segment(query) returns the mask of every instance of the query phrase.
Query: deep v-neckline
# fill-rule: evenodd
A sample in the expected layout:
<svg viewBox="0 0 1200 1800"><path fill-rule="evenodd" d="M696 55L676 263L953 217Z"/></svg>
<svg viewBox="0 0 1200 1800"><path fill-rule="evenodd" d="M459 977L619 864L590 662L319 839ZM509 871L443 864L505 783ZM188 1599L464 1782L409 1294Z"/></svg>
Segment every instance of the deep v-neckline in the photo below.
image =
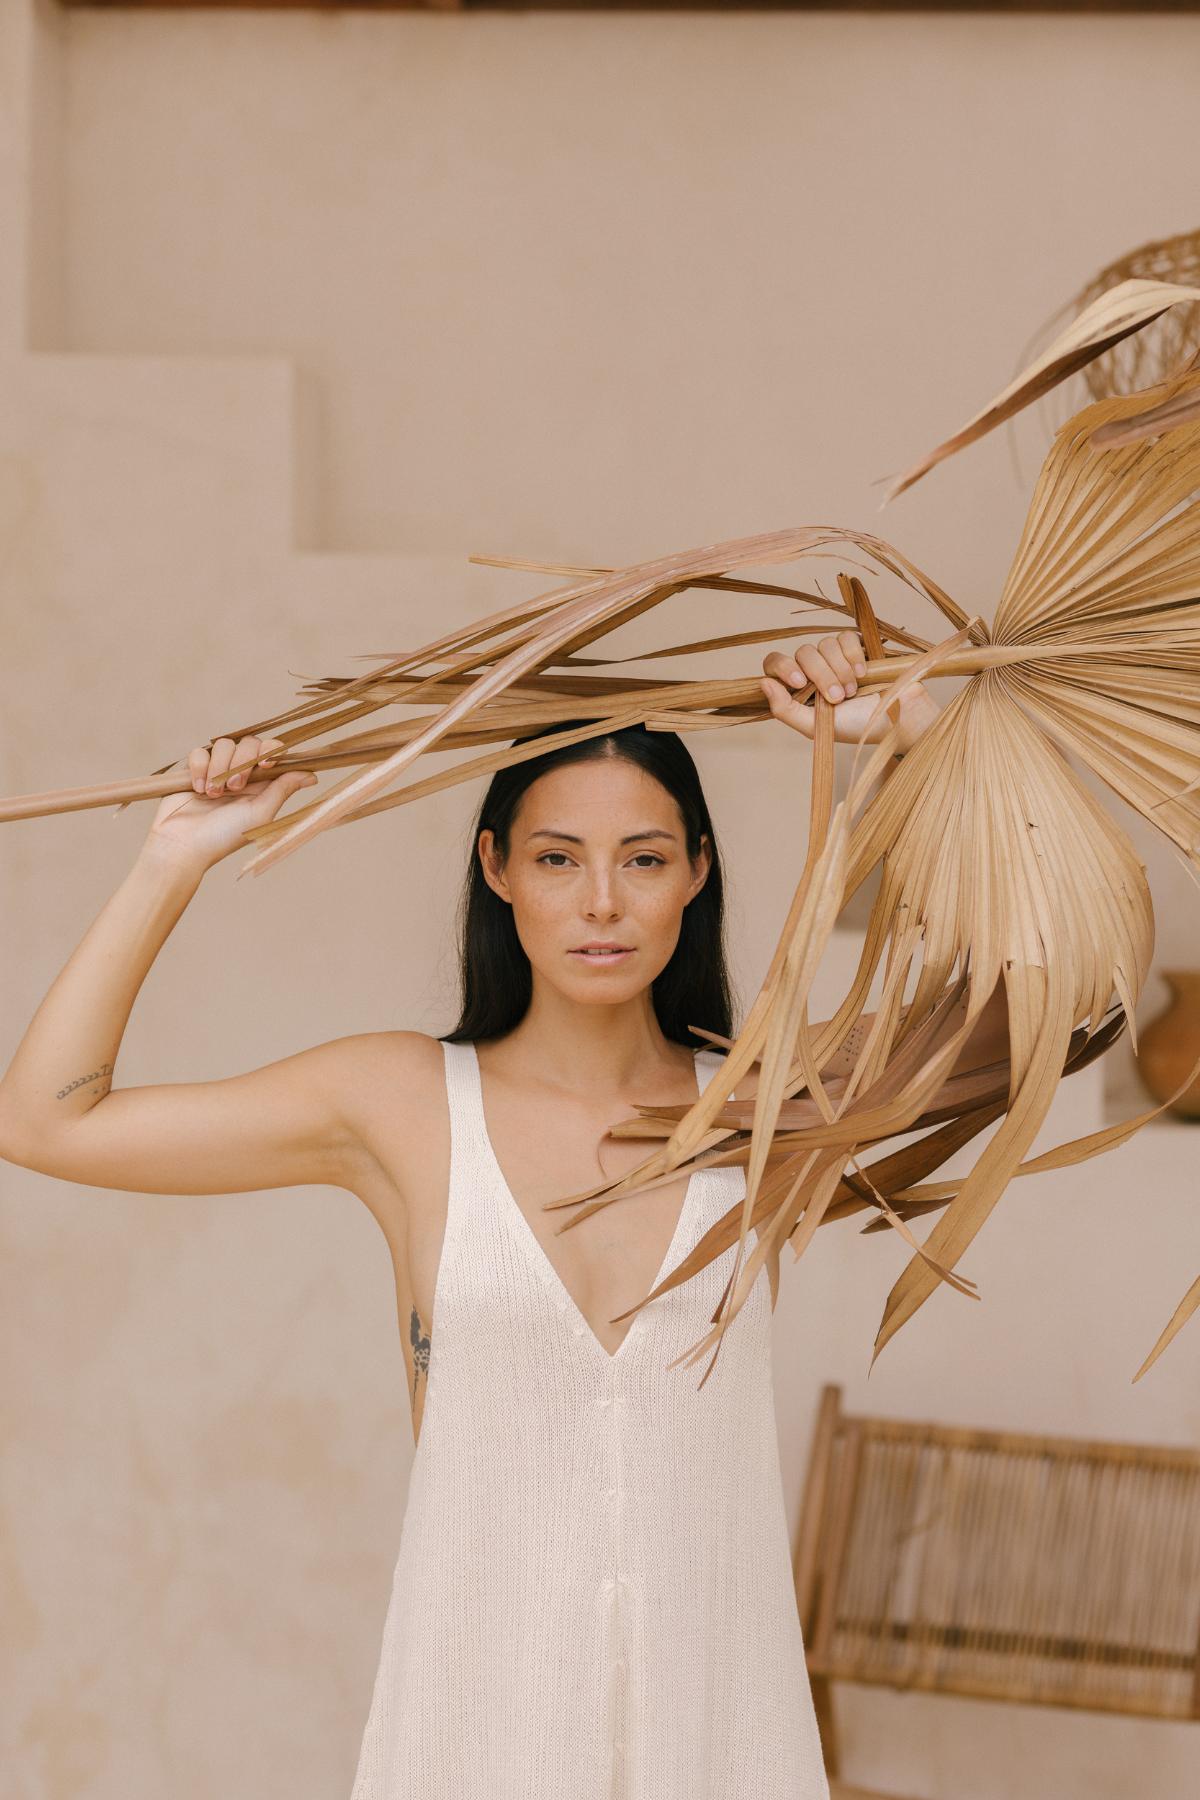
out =
<svg viewBox="0 0 1200 1800"><path fill-rule="evenodd" d="M471 1054L480 1135L498 1190L513 1221L515 1231L547 1283L573 1318L581 1336L586 1338L605 1366L611 1368L622 1357L647 1310L644 1306L632 1317L616 1350L610 1352L601 1341L553 1263L516 1198L504 1173L487 1127L480 1065L475 1044L466 1042ZM651 1294L674 1265L690 1213L694 1188L700 1171L693 1171L687 1180L674 1230L659 1267L646 1291ZM700 1058L716 1054L702 1050L696 1053L698 1098L715 1069L701 1065Z"/></svg>

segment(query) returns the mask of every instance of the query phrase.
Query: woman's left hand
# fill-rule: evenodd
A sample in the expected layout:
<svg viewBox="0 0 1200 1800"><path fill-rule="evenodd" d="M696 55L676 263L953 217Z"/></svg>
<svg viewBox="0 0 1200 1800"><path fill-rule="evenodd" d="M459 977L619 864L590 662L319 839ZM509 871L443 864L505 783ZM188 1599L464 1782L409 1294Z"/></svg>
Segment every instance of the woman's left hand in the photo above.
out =
<svg viewBox="0 0 1200 1800"><path fill-rule="evenodd" d="M833 705L834 738L840 742L879 741L891 727L893 720L888 711L881 711L869 729L866 722L877 709L880 690L876 686L858 694L856 677L866 671L866 656L859 633L847 630L799 645L794 652L773 650L764 658L762 686L773 716L811 739L815 730L815 709L796 698L795 691L813 682L824 698ZM901 727L897 750L910 749L941 711L925 686L916 681L898 700Z"/></svg>

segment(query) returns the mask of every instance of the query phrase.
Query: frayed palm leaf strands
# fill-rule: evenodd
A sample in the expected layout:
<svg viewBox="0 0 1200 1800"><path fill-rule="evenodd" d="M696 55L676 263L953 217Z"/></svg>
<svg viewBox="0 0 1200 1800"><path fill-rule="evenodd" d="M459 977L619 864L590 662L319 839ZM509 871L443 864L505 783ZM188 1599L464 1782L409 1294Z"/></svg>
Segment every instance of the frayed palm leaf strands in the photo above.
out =
<svg viewBox="0 0 1200 1800"><path fill-rule="evenodd" d="M886 540L845 527L808 526L732 540L622 568L564 568L500 558L475 559L565 576L565 586L468 624L353 680L321 679L292 710L218 735L282 737L278 768L347 769L324 794L246 834L259 848L240 871L259 873L320 833L567 743L641 720L651 729L723 730L770 716L757 677L689 681L581 672L797 635L781 629L742 631L614 660L583 654L610 631L688 589L788 597L851 621L862 634L882 737L856 745L845 798L834 804L833 711L816 693L808 856L765 977L736 1038L718 1039L697 1020L694 1035L726 1047L724 1067L690 1108L641 1107L613 1133L662 1140L633 1172L549 1205L577 1209L564 1230L595 1210L700 1166L744 1165L746 1196L629 1315L737 1244L734 1270L703 1336L679 1361L714 1353L765 1262L789 1241L798 1259L823 1221L868 1209L872 1228L894 1230L912 1253L887 1297L871 1361L940 1284L979 1297L956 1266L1012 1177L1068 1166L1128 1140L1161 1106L1024 1161L1062 1079L1104 1052L1132 1019L1152 956L1154 918L1144 869L1128 837L1070 768L1071 751L1170 840L1193 875L1200 866L1200 513L1199 372L1085 407L1054 438L992 621L969 614ZM1170 307L1200 296L1186 287L1139 280L1102 294L1016 382L891 486L892 495ZM952 634L932 643L876 615L861 578L839 574L840 602L738 573L829 553L846 546L913 589L948 620ZM876 869L881 875L853 982L831 1020L810 1022L807 1001L831 932L849 899ZM0 820L161 795L188 786L177 763L140 780L0 802ZM969 678L899 764L893 701L915 682L946 673ZM1008 1009L1009 1057L983 1070L959 1065L985 1006L1000 992ZM480 751L454 767L384 792L420 755L435 749ZM926 1178L987 1127L997 1126L968 1172L939 1183ZM1179 1306L1137 1374L1145 1372L1200 1303L1200 1281ZM393 705L425 708L414 720L355 731L357 722ZM821 1073L861 1022L850 1072L835 1079ZM929 1211L941 1214L922 1243L908 1222ZM568 720L565 730L515 746L511 738ZM873 1013L865 1005L877 976L882 990ZM750 1098L734 1091L753 1072Z"/></svg>

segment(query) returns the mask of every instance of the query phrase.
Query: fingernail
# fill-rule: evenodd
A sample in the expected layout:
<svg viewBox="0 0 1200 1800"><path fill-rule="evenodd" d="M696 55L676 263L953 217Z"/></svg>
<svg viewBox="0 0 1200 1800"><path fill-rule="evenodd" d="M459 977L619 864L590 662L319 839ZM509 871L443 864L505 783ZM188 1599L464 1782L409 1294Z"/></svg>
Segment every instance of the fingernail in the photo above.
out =
<svg viewBox="0 0 1200 1800"><path fill-rule="evenodd" d="M843 690L840 684L835 684L830 685L827 691L828 698L837 700L843 698Z"/></svg>
<svg viewBox="0 0 1200 1800"><path fill-rule="evenodd" d="M866 663L861 661L854 664L856 674L863 675L866 673Z"/></svg>
<svg viewBox="0 0 1200 1800"><path fill-rule="evenodd" d="M846 691L848 695L853 695L857 690L857 683L852 679L847 684Z"/></svg>

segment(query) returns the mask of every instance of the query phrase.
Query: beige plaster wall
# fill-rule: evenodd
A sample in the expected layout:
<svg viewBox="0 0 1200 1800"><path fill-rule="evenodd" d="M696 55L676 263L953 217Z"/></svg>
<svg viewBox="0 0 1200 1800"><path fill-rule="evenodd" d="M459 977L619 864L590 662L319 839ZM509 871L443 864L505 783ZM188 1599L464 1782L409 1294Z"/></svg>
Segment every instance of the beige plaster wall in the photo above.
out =
<svg viewBox="0 0 1200 1800"><path fill-rule="evenodd" d="M973 609L994 603L1046 434L1038 418L985 442L878 517L875 481L954 426L1011 374L1032 331L1092 269L1128 245L1196 223L1189 120L1200 70L1200 22L1189 19L675 14L440 18L352 13L61 13L47 0L5 0L0 19L0 792L29 791L151 769L211 734L286 705L303 677L357 671L353 654L403 647L539 585L465 562L472 550L611 563L789 523L832 521L880 529ZM5 1800L321 1799L349 1791L402 1515L411 1444L390 1274L380 1233L346 1194L316 1190L192 1199L88 1191L1 1164L0 1755ZM1129 1380L1198 1265L1193 1138L1184 1127L1152 1127L1107 1159L1011 1191L964 1262L984 1304L937 1294L865 1376L883 1299L904 1258L899 1245L831 1227L786 1279L776 1318L780 1435L794 1510L819 1384L838 1379L852 1408L1144 1440L1200 1442L1196 1342L1187 1333L1136 1387ZM447 1027L453 1002L453 911L474 789L359 825L241 884L233 858L211 876L144 985L121 1053L119 1082L216 1077L354 1029ZM933 1800L1180 1800L1194 1789L1196 1730L868 1691L839 1693L848 1776ZM0 1057L7 1061L38 1000L128 865L148 819L137 807L12 825L0 832ZM768 724L695 745L732 873L732 933L743 1001L753 995L803 856L806 752ZM1160 916L1160 965L1195 960L1195 892L1142 829ZM1039 1148L1137 1108L1114 1067L1065 1090ZM729 616L696 598L626 635L629 649ZM934 635L939 621L881 587L889 608ZM821 996L832 1001L855 947L848 933ZM738 623L781 616L751 601Z"/></svg>

